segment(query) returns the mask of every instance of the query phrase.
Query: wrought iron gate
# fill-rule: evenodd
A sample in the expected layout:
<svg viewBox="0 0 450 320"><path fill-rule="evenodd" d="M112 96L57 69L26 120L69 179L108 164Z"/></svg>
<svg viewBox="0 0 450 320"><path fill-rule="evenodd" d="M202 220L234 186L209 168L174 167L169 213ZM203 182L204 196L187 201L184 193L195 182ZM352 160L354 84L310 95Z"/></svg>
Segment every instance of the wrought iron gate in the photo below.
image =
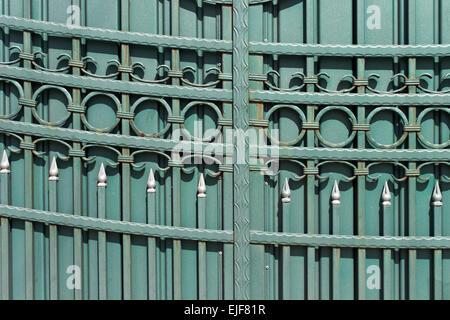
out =
<svg viewBox="0 0 450 320"><path fill-rule="evenodd" d="M115 0L97 0L2 0L0 7L0 149L3 155L0 165L0 246L1 294L3 299L434 299L450 299L449 149L450 2L441 0Z"/></svg>

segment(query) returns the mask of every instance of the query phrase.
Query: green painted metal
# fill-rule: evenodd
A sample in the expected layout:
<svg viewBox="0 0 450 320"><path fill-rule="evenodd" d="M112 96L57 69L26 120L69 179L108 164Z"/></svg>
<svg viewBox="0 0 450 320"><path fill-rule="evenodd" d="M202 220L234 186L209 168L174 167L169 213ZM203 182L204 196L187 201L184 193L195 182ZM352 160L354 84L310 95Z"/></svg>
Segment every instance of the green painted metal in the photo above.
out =
<svg viewBox="0 0 450 320"><path fill-rule="evenodd" d="M444 0L176 0L114 0L106 5L101 0L0 0L0 8L0 204L0 286L2 299L256 299L450 299L450 222L449 218L450 147L450 68L449 3Z"/></svg>

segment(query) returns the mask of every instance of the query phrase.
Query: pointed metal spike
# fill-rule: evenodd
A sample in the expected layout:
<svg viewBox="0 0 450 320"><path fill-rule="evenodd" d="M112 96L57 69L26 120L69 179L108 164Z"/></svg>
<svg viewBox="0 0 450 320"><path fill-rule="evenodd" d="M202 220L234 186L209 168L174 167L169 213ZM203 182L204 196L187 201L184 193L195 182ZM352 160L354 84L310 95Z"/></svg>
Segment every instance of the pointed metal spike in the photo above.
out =
<svg viewBox="0 0 450 320"><path fill-rule="evenodd" d="M384 186L383 189L381 198L382 202L382 206L391 206L391 202L390 201L392 197L391 196L390 191L388 186L388 182L386 181Z"/></svg>
<svg viewBox="0 0 450 320"><path fill-rule="evenodd" d="M98 182L97 186L100 187L106 187L107 184L106 183L107 178L104 166L104 164L102 163L99 171L98 178Z"/></svg>
<svg viewBox="0 0 450 320"><path fill-rule="evenodd" d="M150 171L147 183L147 193L155 193L156 191L155 186L156 188L156 182L154 176L153 169L150 169Z"/></svg>
<svg viewBox="0 0 450 320"><path fill-rule="evenodd" d="M439 183L437 180L433 191L432 198L432 206L437 206L435 207L441 206L443 205L442 198L443 198L442 195L439 185Z"/></svg>
<svg viewBox="0 0 450 320"><path fill-rule="evenodd" d="M281 194L283 203L287 203L291 202L291 198L290 197L291 193L289 185L288 179L286 178L283 186Z"/></svg>
<svg viewBox="0 0 450 320"><path fill-rule="evenodd" d="M0 174L7 174L11 171L9 169L10 167L10 166L8 158L6 151L4 149L2 159L0 163Z"/></svg>
<svg viewBox="0 0 450 320"><path fill-rule="evenodd" d="M57 158L53 157L49 172L49 181L57 181L59 180L58 175L59 173L57 165L56 159Z"/></svg>
<svg viewBox="0 0 450 320"><path fill-rule="evenodd" d="M332 203L333 206L337 206L341 204L340 199L341 196L337 181L335 179L331 195Z"/></svg>
<svg viewBox="0 0 450 320"><path fill-rule="evenodd" d="M197 197L201 198L205 198L206 196L206 186L203 174L201 174L200 177L198 185L198 189L197 190L198 192Z"/></svg>

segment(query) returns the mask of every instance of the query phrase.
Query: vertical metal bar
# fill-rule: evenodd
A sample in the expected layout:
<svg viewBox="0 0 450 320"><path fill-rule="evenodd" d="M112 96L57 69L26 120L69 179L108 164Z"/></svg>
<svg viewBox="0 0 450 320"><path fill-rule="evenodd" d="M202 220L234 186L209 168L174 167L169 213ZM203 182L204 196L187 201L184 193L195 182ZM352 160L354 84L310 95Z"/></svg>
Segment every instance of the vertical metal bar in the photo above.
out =
<svg viewBox="0 0 450 320"><path fill-rule="evenodd" d="M49 226L49 230L50 268L50 300L58 300L58 243L57 239L58 231L56 225L50 224ZM50 168L49 185L49 212L57 212L57 193L58 171L56 165L56 161L54 157Z"/></svg>
<svg viewBox="0 0 450 320"><path fill-rule="evenodd" d="M436 182L432 197L433 215L433 235L436 237L442 236L442 194L439 187L439 182ZM443 293L443 281L442 258L442 249L434 249L434 259L433 257L434 270L433 274L434 276L434 285L433 283L434 291L434 300L441 300Z"/></svg>
<svg viewBox="0 0 450 320"><path fill-rule="evenodd" d="M98 231L98 249L99 283L99 299L103 300L107 299L107 263L106 240L106 231ZM98 219L106 219L106 176L102 162L100 170L97 187L97 191Z"/></svg>
<svg viewBox="0 0 450 320"><path fill-rule="evenodd" d="M182 299L182 275L181 240L173 240L173 291L174 299L178 300ZM179 167L173 167L172 172L173 196L173 205L172 209L173 213L173 226L181 226L181 173ZM180 7L179 0L173 0L171 3L171 31L172 36L179 36L180 31L179 22ZM180 70L180 54L179 49L172 49L172 70ZM173 115L176 116L180 114L180 99L172 99ZM180 80L176 77L172 79L172 85L176 86L180 86ZM174 153L172 157L175 161L179 159L179 153ZM178 131L180 127L177 123L173 127L174 132Z"/></svg>
<svg viewBox="0 0 450 320"><path fill-rule="evenodd" d="M249 212L249 171L248 138L246 134L249 126L249 48L248 44L249 40L248 18L249 4L248 0L233 0L233 103L233 127L238 138L234 145L235 155L233 164L234 170L233 174L234 186L234 220L235 240L234 252L235 258L235 299L242 300L248 300L250 297L250 252L249 233L250 229Z"/></svg>
<svg viewBox="0 0 450 320"><path fill-rule="evenodd" d="M223 171L223 230L233 230L233 176L230 158L226 157L224 162L228 170ZM224 299L229 300L233 299L234 295L234 291L233 286L234 282L233 255L233 244L223 244L223 259L224 263L223 270L224 274L223 279L224 295ZM228 5L222 5L222 38L225 40L232 40L232 7ZM222 53L222 72L227 72L231 73L232 67L232 57L227 53ZM224 126L223 128L224 143L229 144L233 144L233 137L227 133L233 132L229 126ZM228 103L223 103L223 110L224 118L228 119L232 119L232 104ZM233 85L228 81L223 81L223 89L231 89Z"/></svg>
<svg viewBox="0 0 450 320"><path fill-rule="evenodd" d="M1 285L2 299L6 300L10 299L10 265L11 261L10 256L10 224L9 219L5 217L1 217L1 268L2 272L1 277ZM1 168L0 173L0 204L9 204L9 174L10 172L9 167L10 167L7 155L4 149L2 159L0 165Z"/></svg>
<svg viewBox="0 0 450 320"><path fill-rule="evenodd" d="M383 288L382 286L383 298L384 300L388 300L392 299L392 286L393 282L392 271L392 249L385 248L383 251ZM382 197L382 205L381 209L382 211L383 233L384 236L393 236L393 221L391 205L391 197L387 182L386 182L383 190Z"/></svg>
<svg viewBox="0 0 450 320"><path fill-rule="evenodd" d="M306 205L307 225L306 230L308 234L312 234L316 232L315 219L315 206L316 204L315 189L317 182L314 175L308 175L306 181ZM317 296L315 279L316 275L316 263L315 261L316 249L312 247L307 247L307 299L310 300L316 299L316 294ZM308 19L307 23L306 42L310 44L314 43L314 25L315 21L312 19ZM313 55L306 57L306 73L307 77L314 77L315 72ZM314 9L316 5L315 0L308 0L306 3L306 16L314 19ZM313 124L315 117L315 111L316 107L313 105L307 105L307 121ZM309 147L314 147L315 140L315 136L312 130L307 131L306 145ZM315 92L315 84L307 84L306 89L307 92ZM315 166L314 160L307 160L307 165L309 169Z"/></svg>
<svg viewBox="0 0 450 320"><path fill-rule="evenodd" d="M75 152L72 158L73 160L73 214L78 216L82 215L82 164L80 155ZM78 228L74 228L74 264L81 269L83 265L82 258L82 230ZM81 43L80 38L72 38L72 60L77 61L81 61ZM81 130L81 115L78 113L72 113L72 128L76 130ZM73 105L81 105L81 88L72 88ZM81 281L81 290L75 290L75 299L80 301L83 297L83 287L84 281ZM75 64L72 67L72 74L75 76L80 76L81 72L81 68ZM80 7L80 14L82 15L82 9L84 9L81 5L80 0L73 0L73 5ZM82 145L78 142L73 142L73 150L80 150Z"/></svg>
<svg viewBox="0 0 450 320"><path fill-rule="evenodd" d="M157 285L156 244L156 239L153 237L149 237L148 240L148 296L149 300L157 300ZM155 180L153 174L153 170L151 169L148 182L147 189L147 224L156 224L156 212L157 208L156 203L156 185Z"/></svg>
<svg viewBox="0 0 450 320"><path fill-rule="evenodd" d="M26 284L25 297L28 301L34 299L34 257L33 250L34 246L33 227L33 223L29 221L25 221L25 280ZM28 148L24 150L24 179L25 199L24 203L26 208L33 208L33 155L32 150ZM31 32L27 31L23 31L23 37L24 53L32 54L32 39ZM32 96L32 84L28 81L24 81L24 92L25 98L31 100ZM24 16L30 18L31 14L31 1L29 0L24 1ZM32 115L31 110L28 106L24 111L24 121L28 123L32 123ZM24 142L26 146L32 145L32 137L27 135L24 138ZM31 61L27 60L23 62L23 64L25 69L32 69Z"/></svg>
<svg viewBox="0 0 450 320"><path fill-rule="evenodd" d="M361 175L356 179L357 190L357 235L365 235L365 197L366 193L365 176ZM358 299L363 301L366 297L366 269L365 271L366 250L362 248L358 248L356 252L357 254L357 263ZM357 44L361 45L365 43L365 3L357 0ZM365 79L365 57L357 57L357 79ZM357 136L357 149L364 149L366 141L365 132L362 131L358 131ZM365 115L366 111L364 106L357 106L357 119L359 124L364 124L366 120ZM358 86L357 91L358 94L363 94L367 92L365 86ZM358 161L358 168L361 169L365 168L365 161Z"/></svg>
<svg viewBox="0 0 450 320"><path fill-rule="evenodd" d="M206 300L207 296L207 288L206 257L206 242L202 241L198 241L198 286L199 290L198 295L199 300ZM197 212L198 218L197 227L200 229L206 229L206 187L203 175L201 173L198 187L197 202Z"/></svg>
<svg viewBox="0 0 450 320"><path fill-rule="evenodd" d="M340 248L334 247L332 250L332 296L333 300L340 300ZM340 215L338 209L340 205L340 193L337 182L335 180L331 196L332 202L331 200L332 228L332 235L340 234Z"/></svg>
<svg viewBox="0 0 450 320"><path fill-rule="evenodd" d="M284 301L290 299L290 254L290 246L287 245L282 247L282 282L282 297ZM289 232L290 226L290 205L291 201L290 196L290 191L288 181L287 177L281 193L282 197L282 232Z"/></svg>

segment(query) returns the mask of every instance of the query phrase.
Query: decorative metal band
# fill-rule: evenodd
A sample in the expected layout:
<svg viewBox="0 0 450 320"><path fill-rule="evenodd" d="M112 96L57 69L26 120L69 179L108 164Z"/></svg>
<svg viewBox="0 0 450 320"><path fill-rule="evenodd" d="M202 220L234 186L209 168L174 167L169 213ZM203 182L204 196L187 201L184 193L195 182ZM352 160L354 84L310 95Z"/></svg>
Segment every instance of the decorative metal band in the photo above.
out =
<svg viewBox="0 0 450 320"><path fill-rule="evenodd" d="M416 124L417 125L411 124L409 124L404 126L404 130L402 131L407 132L420 132L421 130L421 126Z"/></svg>
<svg viewBox="0 0 450 320"><path fill-rule="evenodd" d="M224 172L233 172L233 166L231 165L225 164L221 164L218 166L218 170Z"/></svg>
<svg viewBox="0 0 450 320"><path fill-rule="evenodd" d="M298 246L321 247L336 247L340 248L344 247L363 248L380 248L403 249L446 249L450 248L450 237L438 237L416 236L407 237L397 236L367 236L345 235L306 234L282 233L255 231L251 231L250 235L252 244L272 244Z"/></svg>
<svg viewBox="0 0 450 320"><path fill-rule="evenodd" d="M249 170L252 171L266 171L268 170L268 166L267 165L259 164L252 164L250 165L249 166Z"/></svg>
<svg viewBox="0 0 450 320"><path fill-rule="evenodd" d="M129 119L130 120L134 119L135 114L131 112L118 111L116 114L117 118L125 119Z"/></svg>
<svg viewBox="0 0 450 320"><path fill-rule="evenodd" d="M167 119L168 122L171 123L176 123L183 124L184 122L184 117L178 116L169 116Z"/></svg>
<svg viewBox="0 0 450 320"><path fill-rule="evenodd" d="M405 85L410 86L416 86L420 85L420 79L418 78L414 79L406 79L405 81Z"/></svg>
<svg viewBox="0 0 450 320"><path fill-rule="evenodd" d="M23 60L34 61L34 56L33 54L21 52L20 54L19 52L19 58Z"/></svg>
<svg viewBox="0 0 450 320"><path fill-rule="evenodd" d="M267 75L265 74L250 74L249 76L249 80L256 81L267 81L268 79L267 80Z"/></svg>
<svg viewBox="0 0 450 320"><path fill-rule="evenodd" d="M20 143L20 147L21 149L30 150L35 150L35 146L34 143L30 143L22 141Z"/></svg>
<svg viewBox="0 0 450 320"><path fill-rule="evenodd" d="M109 220L89 217L38 210L4 205L0 205L0 216L24 220L78 228L85 230L93 230L154 237L159 237L200 241L205 241L224 242L231 243L233 240L233 232L226 230L215 230L165 226L115 220Z"/></svg>
<svg viewBox="0 0 450 320"><path fill-rule="evenodd" d="M123 155L119 155L117 160L118 162L129 163L133 163L134 161L134 157L130 155L128 156Z"/></svg>
<svg viewBox="0 0 450 320"><path fill-rule="evenodd" d="M355 79L353 83L354 86L368 86L369 84L369 83L368 79Z"/></svg>
<svg viewBox="0 0 450 320"><path fill-rule="evenodd" d="M420 176L420 169L408 169L406 170L405 171L405 176L410 177L416 177Z"/></svg>
<svg viewBox="0 0 450 320"><path fill-rule="evenodd" d="M317 122L306 122L302 123L302 128L308 130L316 130L320 129L320 124Z"/></svg>
<svg viewBox="0 0 450 320"><path fill-rule="evenodd" d="M308 167L303 169L304 174L309 175L315 175L319 174L319 169L316 167Z"/></svg>
<svg viewBox="0 0 450 320"><path fill-rule="evenodd" d="M85 106L69 104L67 107L67 109L69 112L78 113L82 114L85 113L86 108Z"/></svg>
<svg viewBox="0 0 450 320"><path fill-rule="evenodd" d="M252 126L256 127L260 127L267 128L269 126L269 122L268 120L252 119L254 120L249 120L249 124Z"/></svg>
<svg viewBox="0 0 450 320"><path fill-rule="evenodd" d="M70 59L68 63L68 64L70 67L74 67L83 68L84 67L84 63L83 61Z"/></svg>
<svg viewBox="0 0 450 320"><path fill-rule="evenodd" d="M119 65L117 70L119 71L117 72L126 73L131 73L133 72L133 68L131 66L127 66Z"/></svg>
<svg viewBox="0 0 450 320"><path fill-rule="evenodd" d="M69 150L68 154L70 155L68 156L75 157L85 157L85 152L86 151L82 150L70 149L72 150Z"/></svg>
<svg viewBox="0 0 450 320"><path fill-rule="evenodd" d="M232 119L219 119L218 121L218 125L225 126L232 126Z"/></svg>
<svg viewBox="0 0 450 320"><path fill-rule="evenodd" d="M19 98L18 104L22 105L26 107L30 107L32 108L36 107L37 103L35 100L32 100L23 98Z"/></svg>
<svg viewBox="0 0 450 320"><path fill-rule="evenodd" d="M304 84L314 84L314 85L318 84L318 77L305 77L303 81Z"/></svg>
<svg viewBox="0 0 450 320"><path fill-rule="evenodd" d="M183 78L183 72L181 71L173 70L169 70L168 72L168 76L174 78Z"/></svg>
<svg viewBox="0 0 450 320"><path fill-rule="evenodd" d="M231 81L232 79L232 75L228 73L219 73L218 75L218 79L224 81Z"/></svg>
<svg viewBox="0 0 450 320"><path fill-rule="evenodd" d="M357 176L365 176L369 174L369 169L367 168L355 168L354 171L354 175Z"/></svg>
<svg viewBox="0 0 450 320"><path fill-rule="evenodd" d="M370 131L370 124L359 124L357 123L353 125L353 131Z"/></svg>
<svg viewBox="0 0 450 320"><path fill-rule="evenodd" d="M182 168L184 166L182 162L180 161L173 160L169 160L168 162L168 166L171 167L177 167Z"/></svg>

